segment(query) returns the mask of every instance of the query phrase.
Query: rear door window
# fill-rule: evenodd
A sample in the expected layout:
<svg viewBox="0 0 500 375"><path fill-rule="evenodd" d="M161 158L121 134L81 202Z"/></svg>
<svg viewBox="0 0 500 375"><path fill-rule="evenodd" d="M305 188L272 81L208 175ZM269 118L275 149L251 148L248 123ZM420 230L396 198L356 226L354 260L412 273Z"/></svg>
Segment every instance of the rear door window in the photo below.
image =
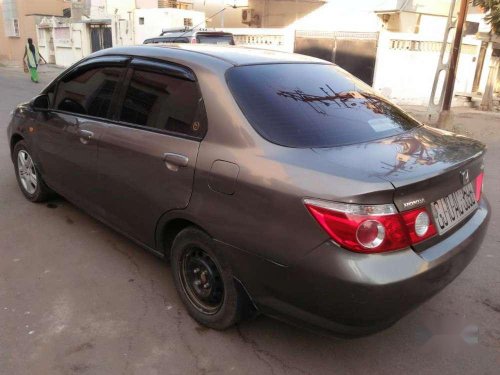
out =
<svg viewBox="0 0 500 375"><path fill-rule="evenodd" d="M149 39L145 40L144 44L148 44L167 43L189 43L189 39L186 37L182 37L178 36L180 37L165 37L153 39Z"/></svg>
<svg viewBox="0 0 500 375"><path fill-rule="evenodd" d="M201 139L206 131L206 118L203 103L197 82L173 76L160 72L135 69L132 75L123 104L119 120L126 123L157 129Z"/></svg>
<svg viewBox="0 0 500 375"><path fill-rule="evenodd" d="M196 37L197 42L203 44L207 44L228 45L233 45L235 44L232 35L210 34L204 34L198 33Z"/></svg>
<svg viewBox="0 0 500 375"><path fill-rule="evenodd" d="M189 39L186 37L175 37L173 38L168 38L167 44L168 43L189 43Z"/></svg>
<svg viewBox="0 0 500 375"><path fill-rule="evenodd" d="M125 68L113 66L107 67L105 66L86 69L82 69L82 71L63 77L58 84L55 102L54 109L77 114L103 118L108 118L109 107L114 94L117 88Z"/></svg>
<svg viewBox="0 0 500 375"><path fill-rule="evenodd" d="M399 108L378 95L367 85L341 69L331 64L271 64L234 67L228 70L226 76L229 87L240 108L250 123L261 136L270 141L283 146L308 148L321 147L331 147L365 142L399 134L421 125L418 122Z"/></svg>

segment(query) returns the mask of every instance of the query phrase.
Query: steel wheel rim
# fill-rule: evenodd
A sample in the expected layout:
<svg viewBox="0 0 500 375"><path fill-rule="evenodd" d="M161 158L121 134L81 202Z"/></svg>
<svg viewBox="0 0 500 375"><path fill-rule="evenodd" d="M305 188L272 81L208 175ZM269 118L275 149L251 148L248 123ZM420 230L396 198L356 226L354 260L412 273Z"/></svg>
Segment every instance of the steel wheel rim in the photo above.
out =
<svg viewBox="0 0 500 375"><path fill-rule="evenodd" d="M185 250L179 262L179 274L182 286L185 293L192 305L199 311L205 314L212 315L217 313L220 309L224 301L224 286L222 277L216 264L210 256L206 252L199 248L196 247Z"/></svg>
<svg viewBox="0 0 500 375"><path fill-rule="evenodd" d="M31 157L26 150L19 151L17 161L18 173L22 187L28 194L33 195L37 188L38 184L38 180L36 171L35 166Z"/></svg>

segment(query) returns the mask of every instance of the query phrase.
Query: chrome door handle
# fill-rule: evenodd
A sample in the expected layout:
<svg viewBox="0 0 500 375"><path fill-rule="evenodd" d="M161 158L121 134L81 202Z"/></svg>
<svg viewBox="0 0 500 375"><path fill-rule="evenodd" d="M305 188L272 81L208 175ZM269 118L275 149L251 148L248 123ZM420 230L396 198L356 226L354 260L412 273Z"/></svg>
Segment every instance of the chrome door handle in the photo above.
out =
<svg viewBox="0 0 500 375"><path fill-rule="evenodd" d="M94 134L93 132L86 130L82 129L78 129L78 134L80 138L81 143L86 144L88 144L91 139L93 138Z"/></svg>
<svg viewBox="0 0 500 375"><path fill-rule="evenodd" d="M171 153L164 153L163 156L162 160L164 161L167 168L172 171L178 171L179 169L180 168L185 167L188 165L189 159L187 156L181 154Z"/></svg>

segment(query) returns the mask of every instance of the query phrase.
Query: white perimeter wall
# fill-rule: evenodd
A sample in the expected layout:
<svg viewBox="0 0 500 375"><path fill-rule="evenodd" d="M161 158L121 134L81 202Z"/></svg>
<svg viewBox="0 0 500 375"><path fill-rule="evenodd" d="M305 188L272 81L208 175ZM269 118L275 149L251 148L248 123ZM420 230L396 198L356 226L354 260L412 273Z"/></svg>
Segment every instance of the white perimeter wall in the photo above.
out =
<svg viewBox="0 0 500 375"><path fill-rule="evenodd" d="M233 33L234 40L236 45L244 47L274 50L286 52L293 52L294 48L294 44L295 30L287 28L217 28L217 30Z"/></svg>
<svg viewBox="0 0 500 375"><path fill-rule="evenodd" d="M416 34L381 32L379 42L373 87L389 98L404 102L416 104L428 104L440 55L441 41L436 38L431 38ZM466 38L462 47L456 79L455 92L471 92L479 51L480 42L473 39Z"/></svg>

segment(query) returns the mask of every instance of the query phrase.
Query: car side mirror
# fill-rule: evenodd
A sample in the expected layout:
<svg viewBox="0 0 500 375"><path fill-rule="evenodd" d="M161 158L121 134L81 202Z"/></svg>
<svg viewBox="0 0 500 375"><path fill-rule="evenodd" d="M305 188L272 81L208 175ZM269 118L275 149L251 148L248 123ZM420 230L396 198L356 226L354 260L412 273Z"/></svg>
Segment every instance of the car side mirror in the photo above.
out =
<svg viewBox="0 0 500 375"><path fill-rule="evenodd" d="M50 102L49 98L47 94L41 94L33 99L30 104L33 109L37 111L47 111L49 110Z"/></svg>

